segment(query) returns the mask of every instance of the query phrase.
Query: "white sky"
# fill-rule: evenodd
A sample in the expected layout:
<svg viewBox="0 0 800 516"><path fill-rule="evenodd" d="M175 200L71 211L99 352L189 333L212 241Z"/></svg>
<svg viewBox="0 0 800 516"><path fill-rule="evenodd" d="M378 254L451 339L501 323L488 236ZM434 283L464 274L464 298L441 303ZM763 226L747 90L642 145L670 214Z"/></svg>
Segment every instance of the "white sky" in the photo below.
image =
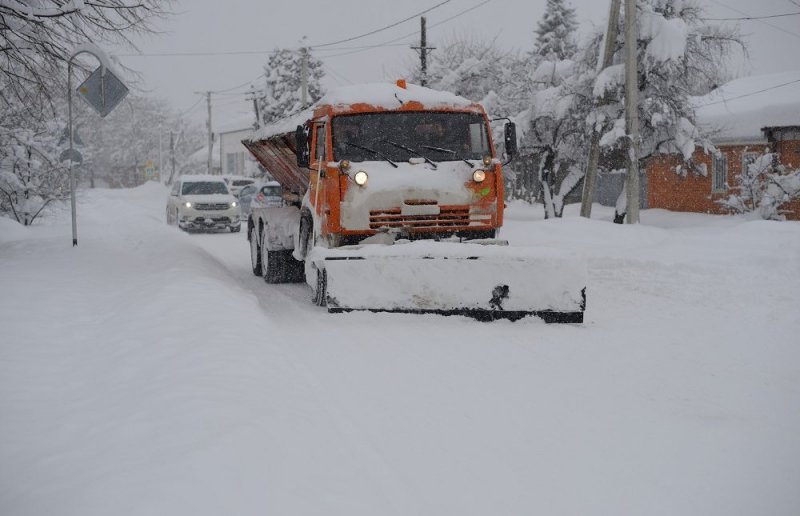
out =
<svg viewBox="0 0 800 516"><path fill-rule="evenodd" d="M206 115L205 102L197 103L196 91L223 90L251 81L262 72L267 53L276 47L295 47L302 36L307 36L310 44L317 45L352 37L394 23L440 3L445 0L406 0L400 3L381 0L305 0L301 2L241 0L177 0L177 15L160 25L164 33L141 41L139 47L142 53L265 51L261 54L169 57L119 57L122 63L141 72L145 88L153 94L165 98L178 109L186 110L194 106L188 115L204 122ZM497 38L498 45L504 48L532 48L533 31L543 12L545 0L494 0L437 27L432 26L480 3L484 0L451 0L426 14L429 46L435 46L456 35L471 35L483 39ZM397 79L418 57L408 47L419 42L416 34L389 46L343 55L348 50L314 52L325 62L327 88L343 84ZM757 21L738 21L749 43L749 61L734 72L742 75L800 69L800 25L800 15ZM762 0L757 4L751 0L705 0L709 17L719 18L781 14L800 11L800 0ZM243 100L243 95L225 94L213 98L215 131L236 119L247 121L253 107ZM604 26L609 0L572 0L584 33L592 25ZM418 17L388 30L331 48L353 47L378 44L407 35L419 29Z"/></svg>

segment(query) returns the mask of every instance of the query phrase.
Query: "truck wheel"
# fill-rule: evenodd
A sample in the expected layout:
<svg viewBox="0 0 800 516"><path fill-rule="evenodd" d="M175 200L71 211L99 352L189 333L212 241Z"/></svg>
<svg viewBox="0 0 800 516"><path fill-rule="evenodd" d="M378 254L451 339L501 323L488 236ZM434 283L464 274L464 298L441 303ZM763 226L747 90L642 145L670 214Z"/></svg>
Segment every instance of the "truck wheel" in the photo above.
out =
<svg viewBox="0 0 800 516"><path fill-rule="evenodd" d="M325 269L316 269L317 278L316 283L316 287L313 292L312 301L314 305L322 307L326 306L327 302L327 273Z"/></svg>
<svg viewBox="0 0 800 516"><path fill-rule="evenodd" d="M264 278L267 283L280 283L284 281L283 257L281 251L269 251L266 246L267 238L268 238L266 225L262 229L261 240L262 244L261 249L261 258L262 270Z"/></svg>
<svg viewBox="0 0 800 516"><path fill-rule="evenodd" d="M254 275L258 276L262 276L262 272L261 251L258 238L257 229L253 226L250 231L250 249L252 270Z"/></svg>

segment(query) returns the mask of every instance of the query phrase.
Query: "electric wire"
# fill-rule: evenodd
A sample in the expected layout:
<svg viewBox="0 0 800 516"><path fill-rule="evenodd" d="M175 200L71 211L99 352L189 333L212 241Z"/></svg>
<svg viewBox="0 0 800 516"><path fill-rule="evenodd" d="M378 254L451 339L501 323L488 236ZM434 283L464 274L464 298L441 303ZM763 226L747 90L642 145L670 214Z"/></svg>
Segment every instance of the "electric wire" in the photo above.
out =
<svg viewBox="0 0 800 516"><path fill-rule="evenodd" d="M420 12L412 15L399 21L383 27L360 35L347 38L332 42L310 46L309 48L314 49L335 45L360 39L378 33L406 22L429 12L450 2L452 0L444 0L444 1Z"/></svg>
<svg viewBox="0 0 800 516"><path fill-rule="evenodd" d="M776 85L766 88L748 93L704 104L695 107L704 107L724 103L758 94L776 89L792 84L796 83L800 83L800 79L790 81Z"/></svg>

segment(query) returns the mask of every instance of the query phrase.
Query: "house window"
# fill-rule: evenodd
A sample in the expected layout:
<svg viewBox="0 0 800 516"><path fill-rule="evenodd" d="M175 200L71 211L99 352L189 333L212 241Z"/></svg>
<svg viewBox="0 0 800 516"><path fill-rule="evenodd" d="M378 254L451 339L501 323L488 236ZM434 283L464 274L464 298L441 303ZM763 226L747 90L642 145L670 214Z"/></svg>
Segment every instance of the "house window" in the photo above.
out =
<svg viewBox="0 0 800 516"><path fill-rule="evenodd" d="M713 158L712 167L712 192L724 192L727 188L727 167L728 169L727 157L723 153L718 156Z"/></svg>
<svg viewBox="0 0 800 516"><path fill-rule="evenodd" d="M753 164L757 159L760 153L754 152L746 152L742 154L742 174L747 174L749 171L749 166Z"/></svg>

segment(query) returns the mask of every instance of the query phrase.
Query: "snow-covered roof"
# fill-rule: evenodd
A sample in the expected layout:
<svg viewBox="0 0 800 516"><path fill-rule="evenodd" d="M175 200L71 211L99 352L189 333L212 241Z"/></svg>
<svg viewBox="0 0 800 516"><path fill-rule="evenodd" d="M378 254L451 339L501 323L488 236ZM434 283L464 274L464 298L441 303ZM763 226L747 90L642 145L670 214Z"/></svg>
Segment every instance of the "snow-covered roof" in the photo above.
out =
<svg viewBox="0 0 800 516"><path fill-rule="evenodd" d="M208 146L206 145L189 156L187 160L190 164L207 163L208 155ZM220 167L219 137L217 138L212 147L212 166Z"/></svg>
<svg viewBox="0 0 800 516"><path fill-rule="evenodd" d="M395 83L366 83L332 89L310 108L299 113L277 121L251 133L248 139L254 141L268 138L275 135L291 132L299 125L312 118L314 109L322 105L343 106L361 103L388 109L395 109L407 102L418 102L429 109L466 108L475 104L474 102L450 92L436 90L412 84L407 84L406 88L401 88Z"/></svg>
<svg viewBox="0 0 800 516"><path fill-rule="evenodd" d="M698 125L704 129L714 131L713 140L720 142L738 142L765 141L761 129L767 127L800 126L800 70L794 71L747 77L733 80L704 96L694 98L693 103L695 107Z"/></svg>

